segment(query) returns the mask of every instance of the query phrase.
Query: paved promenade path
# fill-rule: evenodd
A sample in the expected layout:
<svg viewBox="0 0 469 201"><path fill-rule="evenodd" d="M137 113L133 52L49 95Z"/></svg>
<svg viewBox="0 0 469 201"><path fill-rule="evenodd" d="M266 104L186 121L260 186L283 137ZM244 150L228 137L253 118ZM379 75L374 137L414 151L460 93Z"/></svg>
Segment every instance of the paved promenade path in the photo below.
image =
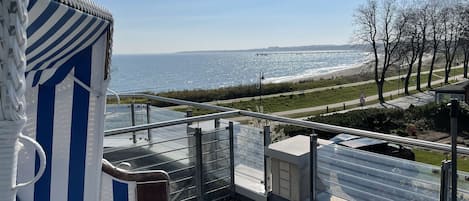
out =
<svg viewBox="0 0 469 201"><path fill-rule="evenodd" d="M434 92L430 91L423 91L425 92L420 92L416 94L413 94L408 96L400 97L396 99L390 100L383 104L379 103L369 105L362 107L357 107L345 110L324 114L322 115L329 115L339 113L345 113L350 111L363 109L374 108L387 108L406 109L410 107L410 105L419 106L427 104L433 102L435 98L435 96ZM305 117L301 119L304 119L308 117Z"/></svg>
<svg viewBox="0 0 469 201"><path fill-rule="evenodd" d="M263 95L262 98L270 98L275 97L293 95L291 94L296 95L315 92L334 89L343 88L347 87L358 86L371 83L375 83L375 81L373 80L366 80L368 81L364 81L332 86L322 87L305 90L301 90L289 92L280 93L267 95ZM248 101L254 99L259 99L259 95L254 97L247 97L232 99L225 100L221 100L206 102L204 103L216 105L217 104L228 104L234 102ZM400 79L399 78L399 76L394 76L386 78L387 81ZM169 109L185 108L188 106L173 106L171 107L166 107ZM432 72L440 72L444 71L444 69L437 69ZM424 75L429 73L429 71L424 71L420 74ZM453 69L458 69L463 67L461 66L457 66L452 68ZM416 76L416 73L413 73L412 76ZM346 103L346 105L350 105L348 104ZM424 85L426 84L425 82Z"/></svg>
<svg viewBox="0 0 469 201"><path fill-rule="evenodd" d="M371 107L393 107L393 105L399 105L404 109L410 105L410 104L419 105L426 103L433 97L429 94L432 92L425 92L427 95L423 93L418 95L408 96L389 101L385 105L377 104L373 104L369 106L353 108L353 109L357 109ZM357 105L360 103L359 99L355 99L348 101L340 102L332 104L318 106L298 109L278 112L272 113L270 114L281 116L286 116L304 113L326 110L327 107L331 108L329 109L343 107L344 103L349 106L352 105ZM385 97L394 96L398 96L398 90L393 90L395 91L390 91L383 94ZM374 95L372 96L366 97L366 101L378 100L378 95ZM249 119L249 117L237 117L230 120L239 121L244 121ZM437 85L444 82L444 78L439 80L432 81L432 85ZM415 86L409 87L409 91L417 90ZM464 77L460 75L455 77L458 80ZM348 109L343 112L349 111ZM402 90L399 91L402 93ZM308 118L304 117L303 119Z"/></svg>

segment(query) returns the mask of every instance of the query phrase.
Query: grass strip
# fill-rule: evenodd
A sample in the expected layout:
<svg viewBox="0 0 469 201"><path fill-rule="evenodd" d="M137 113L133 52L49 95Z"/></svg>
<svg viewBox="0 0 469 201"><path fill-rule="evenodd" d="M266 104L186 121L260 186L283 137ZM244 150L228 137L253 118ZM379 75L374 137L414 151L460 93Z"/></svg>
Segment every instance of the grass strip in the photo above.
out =
<svg viewBox="0 0 469 201"><path fill-rule="evenodd" d="M415 153L416 161L420 162L437 166L441 166L441 164L442 160L449 159L451 158L450 153L446 153L418 148L414 148L413 151ZM469 172L469 158L464 156L458 158L458 170Z"/></svg>
<svg viewBox="0 0 469 201"><path fill-rule="evenodd" d="M334 89L302 94L296 95L284 95L276 97L262 99L262 103L264 110L264 112L269 113L304 108L326 105L358 99L362 91L367 97L377 94L375 83L370 83L357 86L345 87L341 87ZM219 105L229 107L240 109L256 111L256 108L260 103L259 99L253 99L246 101L235 102ZM384 91L387 92L403 88L403 83L399 80L393 80L389 81L386 81L384 85ZM416 81L415 76L411 78L409 86L415 86ZM426 77L422 77L421 82L426 83L427 79Z"/></svg>

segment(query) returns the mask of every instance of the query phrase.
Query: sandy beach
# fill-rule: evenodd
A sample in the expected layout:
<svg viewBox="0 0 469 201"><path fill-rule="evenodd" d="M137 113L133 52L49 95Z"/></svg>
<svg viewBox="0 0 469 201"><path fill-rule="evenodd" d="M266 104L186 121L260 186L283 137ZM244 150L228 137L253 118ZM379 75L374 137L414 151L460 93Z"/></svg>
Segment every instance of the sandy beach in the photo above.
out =
<svg viewBox="0 0 469 201"><path fill-rule="evenodd" d="M352 66L347 68L335 70L325 73L319 73L316 75L312 75L306 76L308 75L300 76L288 76L281 78L282 79L277 78L273 80L267 80L262 83L276 83L291 82L295 83L305 81L317 80L322 79L332 79L338 77L343 77L347 76L356 75L373 72L373 69L371 65L372 61L369 61L364 63L355 65Z"/></svg>
<svg viewBox="0 0 469 201"><path fill-rule="evenodd" d="M341 70L335 71L329 73L313 76L308 79L309 80L328 79L339 77L347 76L356 75L360 74L373 72L371 66L370 67L371 62L366 62L364 64Z"/></svg>
<svg viewBox="0 0 469 201"><path fill-rule="evenodd" d="M374 71L373 66L373 62L374 61L371 60L367 61L367 62L353 66L348 68L335 71L332 71L324 74L312 75L312 76L295 79L289 80L292 82L297 82L314 80L325 79L331 79L339 77L343 77L347 76L364 74L369 73L373 73ZM430 65L431 61L431 55L427 55L429 54L423 56L422 62L423 60L423 65L426 66ZM442 65L442 63L438 61L434 64L437 65ZM397 68L397 66L393 66L388 70L393 70L393 69ZM403 71L406 71L407 66L402 66ZM416 69L416 64L415 67Z"/></svg>

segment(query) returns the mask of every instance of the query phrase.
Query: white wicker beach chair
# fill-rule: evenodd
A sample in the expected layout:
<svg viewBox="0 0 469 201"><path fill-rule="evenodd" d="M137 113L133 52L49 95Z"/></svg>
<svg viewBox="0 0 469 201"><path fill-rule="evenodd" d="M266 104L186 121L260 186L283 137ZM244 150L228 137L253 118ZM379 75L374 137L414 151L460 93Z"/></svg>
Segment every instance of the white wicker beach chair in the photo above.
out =
<svg viewBox="0 0 469 201"><path fill-rule="evenodd" d="M27 86L26 97L27 106L26 113L28 120L22 133L37 140L42 146L46 154L46 167L44 175L32 186L27 187L18 191L18 198L25 200L43 201L48 200L66 201L77 200L98 200L100 189L103 131L106 91L108 80L109 53L112 18L107 12L86 1L67 1L31 0L27 6L29 18L28 26L26 30L28 46L26 50L27 66L25 74ZM33 149L24 149L20 154L18 169L18 181L33 177L38 166Z"/></svg>
<svg viewBox="0 0 469 201"><path fill-rule="evenodd" d="M142 181L153 183L141 175L125 178L115 177L122 175L102 172L104 117L107 85L109 80L112 30L112 16L106 11L88 0L24 0L0 0L0 48L0 62L1 66L0 87L0 152L9 159L0 163L0 201L12 201L16 199L23 201L81 201L110 200L101 190L102 182L104 187L103 192L114 192L111 200L137 200L135 191L121 188L125 186L145 188L149 186L137 185ZM157 178L154 173L149 174L163 183L168 182L167 174L159 174ZM24 139L36 146L21 146L17 139ZM112 186L104 185L109 178L114 182Z"/></svg>

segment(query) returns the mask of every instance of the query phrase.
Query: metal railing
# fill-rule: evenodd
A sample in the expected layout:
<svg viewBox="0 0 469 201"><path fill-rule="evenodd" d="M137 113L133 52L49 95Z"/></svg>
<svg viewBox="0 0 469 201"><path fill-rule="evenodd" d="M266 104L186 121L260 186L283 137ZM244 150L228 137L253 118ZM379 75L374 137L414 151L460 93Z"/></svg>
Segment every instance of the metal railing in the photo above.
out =
<svg viewBox="0 0 469 201"><path fill-rule="evenodd" d="M469 183L465 179L465 173L458 172L459 178L455 181L461 186L453 188L451 184L451 162L445 161L441 167L421 163L350 148L334 144L317 146L317 136L311 135L310 155L311 193L311 198L317 198L318 192L324 192L341 198L347 200L351 199L356 200L431 200L439 201L456 200L469 200ZM456 196L449 195L455 190Z"/></svg>
<svg viewBox="0 0 469 201"><path fill-rule="evenodd" d="M353 199L363 200L362 199L382 200L386 199L397 200L437 200L444 201L469 200L469 191L467 182L462 179L458 179L458 175L464 175L457 171L457 154L458 119L459 105L458 101L451 100L451 160L443 160L440 172L430 165L395 158L383 155L379 155L336 145L324 145L318 148L317 143L317 135L313 134L310 137L310 159L311 191L310 196L313 200L317 200L318 182L319 180L327 184L323 190L333 195L339 194L343 198L352 195ZM458 183L465 183L464 188L458 188ZM341 189L340 192L333 190L333 187ZM427 173L429 176L422 176ZM440 182L435 182L438 178Z"/></svg>
<svg viewBox="0 0 469 201"><path fill-rule="evenodd" d="M171 179L170 184L171 191L170 196L171 200L216 200L232 197L231 193L234 192L234 164L232 155L234 154L233 127L232 123L225 127L215 126L215 128L203 130L201 128L189 127L189 123L211 120L216 120L220 117L224 117L229 116L233 112L211 115L202 118L196 117L158 122L151 125L137 125L132 127L139 129L125 130L127 129L112 129L105 132L105 139L121 140L128 143L119 143L118 147L109 146L104 149L104 157L110 161L116 166L125 165L129 171L155 170L162 170L167 171ZM136 137L141 135L148 135L148 140L135 142ZM172 126L173 129L164 129ZM132 115L136 114L131 112Z"/></svg>
<svg viewBox="0 0 469 201"><path fill-rule="evenodd" d="M400 144L404 144L414 146L440 151L451 152L451 145L408 138L398 136L363 130L332 125L321 123L302 120L272 115L249 111L233 109L231 108L207 104L169 98L145 94L121 94L120 97L141 98L175 104L182 105L186 105L211 110L225 112L227 113L220 113L198 116L200 118L210 119L210 115L222 114L217 118L222 118L230 116L245 116L274 121L297 126L333 133L346 133L363 137L373 138L383 140ZM460 146L457 146L457 153L460 154L469 155L469 148ZM138 130L142 127L137 126L125 128L128 130ZM143 126L152 127L152 124L142 125ZM124 130L115 130L112 132L119 132Z"/></svg>
<svg viewBox="0 0 469 201"><path fill-rule="evenodd" d="M298 126L334 133L346 133L364 137L374 138L400 144L415 146L435 150L449 152L453 150L450 145L439 143L407 138L375 132L343 127L308 121L293 119L271 115L217 106L206 104L155 96L144 94L123 94L121 97L145 98L153 100L176 104L186 105L206 109L221 111L217 113L177 119L128 127L109 130L105 131L105 136L113 136L126 133L130 133L183 124L191 124L195 122L214 120L216 125L220 125L219 119L237 116L245 116L273 121ZM208 170L209 173L214 173L218 171L205 169L204 159L200 159L206 152L200 152L204 144L199 142L200 139L194 139L196 144L188 148L194 148L195 155L182 160L187 160L191 158L200 158L191 166L186 167L180 170L194 169L198 173L190 176L181 178L171 182L175 183L182 182L195 178L196 184L186 189L182 189L172 192L172 195L189 190L195 190L197 191L193 197L187 198L200 199L204 199L207 194L213 193L212 190L220 190L227 189L231 192L225 195L233 196L235 183L234 178L235 170L231 170L227 178L221 177L211 181L204 180L203 173ZM318 153L314 146L315 140L311 140L311 144L311 159L317 168L311 168L311 178L312 190L311 194L315 199L317 195L318 163ZM228 135L230 153L227 158L229 160L230 168L234 168L235 164L234 159L236 154L233 150L235 146L232 141L236 137L232 135L234 126L230 123ZM448 188L449 175L447 169L441 169L441 191L442 197L449 197L450 191ZM263 181L266 195L269 191L269 184L267 159L264 155L263 167L264 177ZM228 177L231 179L227 185L219 188L205 189L206 185L227 179ZM270 130L267 126L263 131L264 137L264 149L270 144ZM457 154L469 155L469 148L458 146L453 148ZM195 138L203 132L196 130L194 132ZM216 161L205 161L205 163L217 162ZM220 151L226 151L223 149L214 149ZM141 146L135 143L134 147ZM169 171L170 174L178 172ZM147 155L142 155L141 158ZM118 162L123 162L123 159Z"/></svg>

